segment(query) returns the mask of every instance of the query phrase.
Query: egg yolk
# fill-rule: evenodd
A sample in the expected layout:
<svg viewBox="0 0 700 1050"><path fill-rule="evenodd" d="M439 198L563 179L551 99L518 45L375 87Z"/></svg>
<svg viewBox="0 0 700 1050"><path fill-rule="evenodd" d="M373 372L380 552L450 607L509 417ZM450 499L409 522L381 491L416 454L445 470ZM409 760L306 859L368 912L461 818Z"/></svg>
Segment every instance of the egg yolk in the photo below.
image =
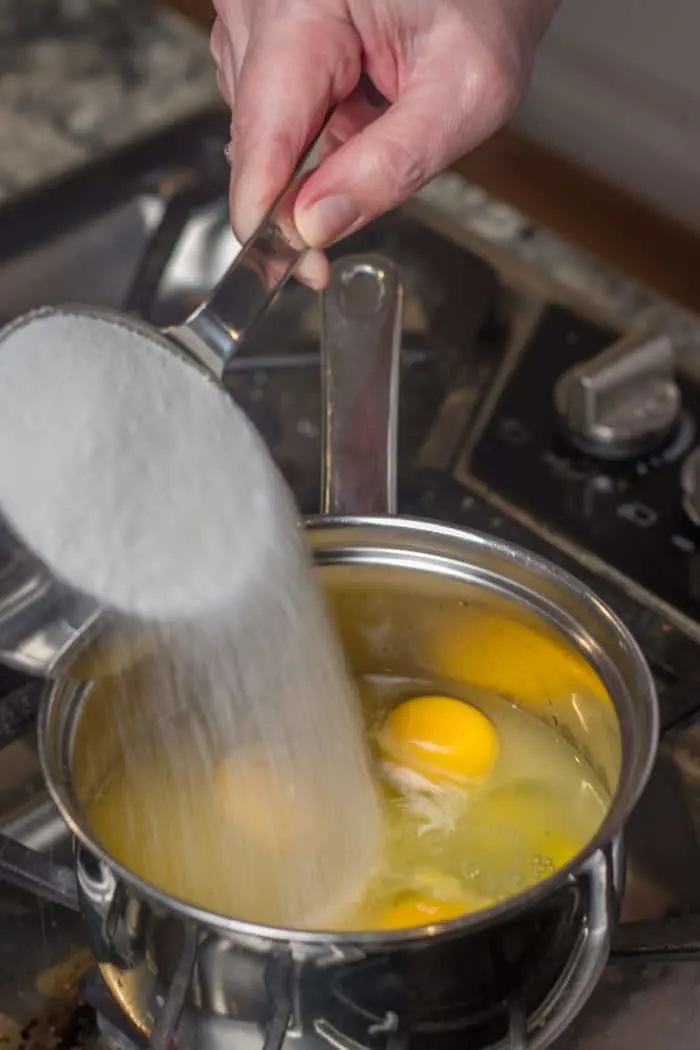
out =
<svg viewBox="0 0 700 1050"><path fill-rule="evenodd" d="M424 897L415 896L404 900L388 909L379 920L379 928L385 930L395 930L443 923L465 915L470 910L466 902L446 901L440 901Z"/></svg>
<svg viewBox="0 0 700 1050"><path fill-rule="evenodd" d="M284 849L286 845L297 844L305 838L311 839L323 817L322 809L309 784L280 774L266 756L252 749L233 752L222 760L216 771L214 789L231 826L257 846L272 850Z"/></svg>
<svg viewBox="0 0 700 1050"><path fill-rule="evenodd" d="M482 779L487 776L495 765L499 749L497 733L491 721L476 708L460 700L443 696L422 696L405 701L391 711L379 735L379 743L385 759L434 781Z"/></svg>
<svg viewBox="0 0 700 1050"><path fill-rule="evenodd" d="M547 699L565 698L577 693L589 694L599 705L610 706L610 700L598 676L579 654L544 634L537 632L527 625L475 609L450 630L443 631L431 639L425 654L429 666L440 674L466 681L486 691L508 695L539 710Z"/></svg>

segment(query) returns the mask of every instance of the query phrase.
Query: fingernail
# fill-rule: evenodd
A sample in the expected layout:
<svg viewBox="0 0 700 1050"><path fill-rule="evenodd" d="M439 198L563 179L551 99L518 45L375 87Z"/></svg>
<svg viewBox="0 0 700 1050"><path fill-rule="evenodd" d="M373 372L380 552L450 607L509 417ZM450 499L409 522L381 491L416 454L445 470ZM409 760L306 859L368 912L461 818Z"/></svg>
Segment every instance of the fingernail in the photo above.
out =
<svg viewBox="0 0 700 1050"><path fill-rule="evenodd" d="M295 278L317 291L321 291L327 286L330 274L328 261L323 253L317 250L310 250L301 260L294 272Z"/></svg>
<svg viewBox="0 0 700 1050"><path fill-rule="evenodd" d="M300 213L296 220L297 229L307 244L314 247L321 247L331 243L352 226L360 217L359 208L352 198L345 196L331 196L319 201L306 210Z"/></svg>

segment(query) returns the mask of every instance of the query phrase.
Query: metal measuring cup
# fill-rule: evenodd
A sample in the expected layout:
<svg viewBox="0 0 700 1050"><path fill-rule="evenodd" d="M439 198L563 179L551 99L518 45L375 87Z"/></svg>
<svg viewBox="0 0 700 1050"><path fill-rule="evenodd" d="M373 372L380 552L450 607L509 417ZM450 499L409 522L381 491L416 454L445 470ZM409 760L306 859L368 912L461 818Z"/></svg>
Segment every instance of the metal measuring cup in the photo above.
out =
<svg viewBox="0 0 700 1050"><path fill-rule="evenodd" d="M61 580L23 541L2 516L0 492L0 661L25 672L44 677L58 677L69 672L80 679L113 672L132 660L147 636L141 623L135 632L133 622ZM0 334L0 354L4 340L20 326L47 315L66 314L124 325L195 364L219 382L226 367L260 317L266 311L303 260L308 248L290 229L290 205L300 181L312 165L318 137L302 159L292 179L207 300L182 324L162 331L132 317L111 311L82 307L40 310L14 320ZM383 282L384 263L365 259L361 268L361 282ZM346 296L347 310L366 309L365 296Z"/></svg>

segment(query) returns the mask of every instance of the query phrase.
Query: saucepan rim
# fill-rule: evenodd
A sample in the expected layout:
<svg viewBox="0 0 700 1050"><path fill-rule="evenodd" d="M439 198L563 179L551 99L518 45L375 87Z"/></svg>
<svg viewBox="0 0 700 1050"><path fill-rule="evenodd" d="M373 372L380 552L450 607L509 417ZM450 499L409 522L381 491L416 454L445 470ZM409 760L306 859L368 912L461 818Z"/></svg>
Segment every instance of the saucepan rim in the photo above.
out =
<svg viewBox="0 0 700 1050"><path fill-rule="evenodd" d="M659 717L655 684L642 651L624 622L580 580L542 557L519 546L476 531L437 523L428 519L391 516L312 517L305 522L310 535L330 542L322 548L325 557L315 559L320 566L339 564L332 555L361 549L387 553L380 540L392 530L397 537L437 541L455 549L454 565L469 566L465 558L458 560L459 551L486 551L520 567L572 597L580 609L596 619L610 633L633 675L630 688L625 686L620 673L614 681L615 666L608 654L606 668L593 661L590 651L583 651L576 636L569 639L601 676L620 719L622 754L620 777L605 818L596 834L571 861L546 879L488 909L430 926L389 931L343 932L276 927L219 914L173 897L134 873L113 858L95 838L69 786L70 772L61 751L50 738L54 700L66 682L46 683L38 724L39 754L49 792L73 835L87 851L100 860L140 897L233 940L286 942L307 948L354 947L376 951L403 943L422 942L435 936L472 933L535 907L575 880L586 859L616 839L648 780L656 755L659 731ZM553 604L548 617L541 601L531 608L561 630L576 623L573 616L560 610L559 624ZM524 594L505 573L501 576L506 594L523 602ZM377 543L353 544L352 534L359 530L376 535ZM635 712L643 711L647 730L633 734ZM76 694L89 687L89 683L75 683ZM626 724L635 738L631 744L625 732ZM421 557L421 548L416 546L415 555Z"/></svg>

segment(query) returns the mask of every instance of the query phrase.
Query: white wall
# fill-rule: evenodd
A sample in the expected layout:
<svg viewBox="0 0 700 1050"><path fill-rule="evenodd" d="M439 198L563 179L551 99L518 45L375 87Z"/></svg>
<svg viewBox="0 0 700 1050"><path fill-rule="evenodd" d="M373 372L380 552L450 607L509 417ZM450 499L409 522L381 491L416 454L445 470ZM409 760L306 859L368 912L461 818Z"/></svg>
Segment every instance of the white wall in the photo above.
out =
<svg viewBox="0 0 700 1050"><path fill-rule="evenodd" d="M612 181L649 200L673 216L700 228L700 0L566 0L540 51L531 90L514 124L521 130L554 147Z"/></svg>

